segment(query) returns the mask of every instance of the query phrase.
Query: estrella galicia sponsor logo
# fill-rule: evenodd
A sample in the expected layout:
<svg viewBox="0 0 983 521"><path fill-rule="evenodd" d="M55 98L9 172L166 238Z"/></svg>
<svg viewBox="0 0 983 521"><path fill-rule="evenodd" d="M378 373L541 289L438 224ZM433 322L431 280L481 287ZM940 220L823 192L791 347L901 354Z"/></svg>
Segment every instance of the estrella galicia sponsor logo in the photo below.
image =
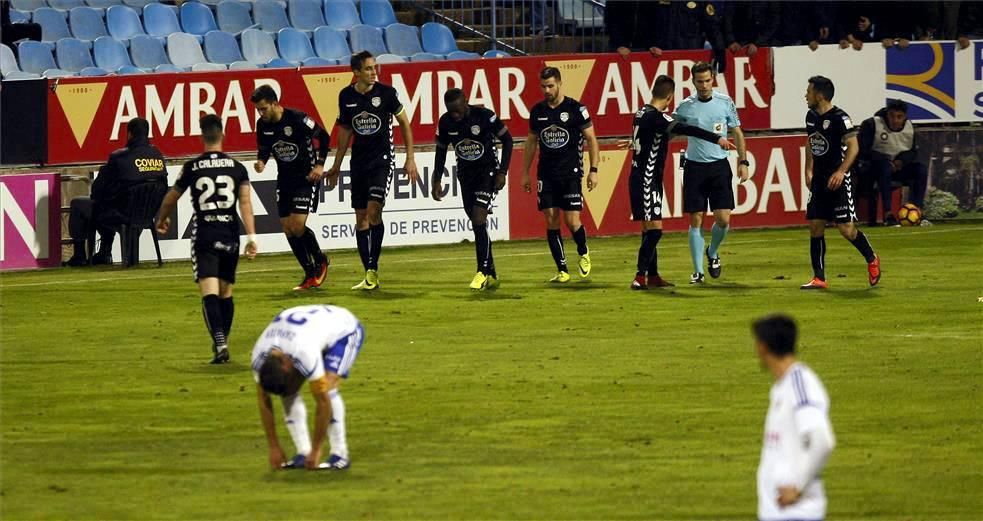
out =
<svg viewBox="0 0 983 521"><path fill-rule="evenodd" d="M570 133L565 129L556 125L552 125L542 130L540 136L544 146L553 149L558 149L567 145L570 140Z"/></svg>
<svg viewBox="0 0 983 521"><path fill-rule="evenodd" d="M823 156L830 149L829 143L825 137L820 133L816 132L809 136L809 143L813 156Z"/></svg>
<svg viewBox="0 0 983 521"><path fill-rule="evenodd" d="M464 139L455 146L455 152L458 158L467 161L475 161L481 158L484 153L484 147L482 143L468 139Z"/></svg>
<svg viewBox="0 0 983 521"><path fill-rule="evenodd" d="M291 162L297 158L299 154L299 148L296 144L280 140L273 145L273 152L278 161Z"/></svg>
<svg viewBox="0 0 983 521"><path fill-rule="evenodd" d="M946 120L955 117L956 109L955 92L955 44L951 42L912 43L907 50L889 49L886 53L886 83L887 97L901 99L909 104L908 117L914 120Z"/></svg>
<svg viewBox="0 0 983 521"><path fill-rule="evenodd" d="M380 118L374 114L364 111L355 116L352 120L352 126L356 133L360 135L372 135L378 132L382 126L382 122Z"/></svg>

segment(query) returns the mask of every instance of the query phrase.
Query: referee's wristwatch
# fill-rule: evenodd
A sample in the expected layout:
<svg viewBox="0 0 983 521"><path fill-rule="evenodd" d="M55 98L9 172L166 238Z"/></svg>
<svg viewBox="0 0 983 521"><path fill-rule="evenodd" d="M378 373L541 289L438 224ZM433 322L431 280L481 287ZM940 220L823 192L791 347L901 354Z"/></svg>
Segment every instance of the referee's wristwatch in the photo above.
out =
<svg viewBox="0 0 983 521"><path fill-rule="evenodd" d="M738 164L742 166L750 166L750 164L748 160L744 159L739 161Z"/></svg>
<svg viewBox="0 0 983 521"><path fill-rule="evenodd" d="M589 170L590 173L596 173L598 172L598 168L594 166L591 166Z"/></svg>

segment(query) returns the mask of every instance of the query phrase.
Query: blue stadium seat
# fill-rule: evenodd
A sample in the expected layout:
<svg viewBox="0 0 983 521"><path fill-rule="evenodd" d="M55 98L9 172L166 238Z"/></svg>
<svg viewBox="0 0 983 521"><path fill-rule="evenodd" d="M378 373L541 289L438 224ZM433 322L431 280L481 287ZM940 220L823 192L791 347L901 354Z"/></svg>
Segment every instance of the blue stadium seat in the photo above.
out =
<svg viewBox="0 0 983 521"><path fill-rule="evenodd" d="M230 68L237 64L242 64L253 65L245 61L235 37L231 34L226 32L217 31L211 31L205 35L205 54L209 62L226 65Z"/></svg>
<svg viewBox="0 0 983 521"><path fill-rule="evenodd" d="M484 53L483 58L506 58L512 56L508 53L500 50L496 50L492 49L494 50L489 50Z"/></svg>
<svg viewBox="0 0 983 521"><path fill-rule="evenodd" d="M0 76L5 80L32 79L40 78L39 74L21 71L12 49L5 45L0 45Z"/></svg>
<svg viewBox="0 0 983 521"><path fill-rule="evenodd" d="M260 25L260 29L269 33L275 33L283 28L291 26L284 6L278 2L270 0L257 0L253 5L253 17L256 24Z"/></svg>
<svg viewBox="0 0 983 521"><path fill-rule="evenodd" d="M190 68L196 64L207 62L199 43L195 36L187 33L176 32L171 34L167 37L167 52L171 63L179 67L186 68Z"/></svg>
<svg viewBox="0 0 983 521"><path fill-rule="evenodd" d="M89 7L76 7L71 10L69 14L70 26L73 36L78 39L91 42L102 36L107 36L108 34L102 15L97 9Z"/></svg>
<svg viewBox="0 0 983 521"><path fill-rule="evenodd" d="M294 28L284 28L279 31L277 35L277 40L280 56L285 60L296 63L302 63L307 59L316 57L310 41L304 33Z"/></svg>
<svg viewBox="0 0 983 521"><path fill-rule="evenodd" d="M348 60L352 53L347 40L345 32L331 27L320 27L314 31L314 47L317 55L322 58L341 61Z"/></svg>
<svg viewBox="0 0 983 521"><path fill-rule="evenodd" d="M123 75L146 74L147 72L137 67L133 66L123 66L116 71L117 74Z"/></svg>
<svg viewBox="0 0 983 521"><path fill-rule="evenodd" d="M76 7L84 6L83 0L48 0L48 5L52 8L63 11L68 11Z"/></svg>
<svg viewBox="0 0 983 521"><path fill-rule="evenodd" d="M443 60L445 59L443 55L436 54L425 52L414 54L414 55L410 57L410 61L414 62L423 61L428 61Z"/></svg>
<svg viewBox="0 0 983 521"><path fill-rule="evenodd" d="M258 65L264 65L268 67L292 67L297 65L281 59L272 36L265 32L255 29L248 29L242 33L241 39L242 43L242 51L243 55L248 62Z"/></svg>
<svg viewBox="0 0 983 521"><path fill-rule="evenodd" d="M25 72L33 73L47 78L58 77L73 76L72 72L63 70L58 68L53 57L51 47L42 42L30 41L22 41L18 46L18 54L20 58L20 63L21 69Z"/></svg>
<svg viewBox="0 0 983 521"><path fill-rule="evenodd" d="M78 73L88 67L95 67L90 51L90 47L89 43L73 38L63 38L56 43L56 54L59 68L74 73Z"/></svg>
<svg viewBox="0 0 983 521"><path fill-rule="evenodd" d="M143 15L144 26L148 35L167 38L172 33L181 33L182 31L174 10L164 4L152 3L144 7Z"/></svg>
<svg viewBox="0 0 983 521"><path fill-rule="evenodd" d="M202 63L197 63L191 66L191 71L195 72L208 71L222 71L227 70L226 66L222 64L213 63L205 62L200 62Z"/></svg>
<svg viewBox="0 0 983 521"><path fill-rule="evenodd" d="M357 53L363 50L367 50L374 55L387 54L388 50L383 39L383 34L381 29L368 25L363 24L352 27L349 33L352 50Z"/></svg>
<svg viewBox="0 0 983 521"><path fill-rule="evenodd" d="M180 10L180 17L181 25L185 33L203 36L211 31L218 30L218 27L211 9L204 4L199 2L191 1L182 3Z"/></svg>
<svg viewBox="0 0 983 521"><path fill-rule="evenodd" d="M263 67L246 61L237 61L239 62L234 62L229 65L229 70L239 70L258 69Z"/></svg>
<svg viewBox="0 0 983 521"><path fill-rule="evenodd" d="M455 39L449 28L442 24L431 22L423 25L422 30L422 42L424 51L435 54L446 55L459 50Z"/></svg>
<svg viewBox="0 0 983 521"><path fill-rule="evenodd" d="M122 0L85 0L86 5L90 7L96 8L100 9L105 10L113 6L121 5Z"/></svg>
<svg viewBox="0 0 983 521"><path fill-rule="evenodd" d="M96 76L105 76L110 74L110 72L98 67L87 67L83 69L79 72L79 76L87 77Z"/></svg>
<svg viewBox="0 0 983 521"><path fill-rule="evenodd" d="M142 10L145 6L155 2L157 0L122 0L123 4L130 7Z"/></svg>
<svg viewBox="0 0 983 521"><path fill-rule="evenodd" d="M249 4L244 3L237 0L224 0L217 5L217 22L220 30L238 35L243 31L250 28L259 28L259 25L254 25Z"/></svg>
<svg viewBox="0 0 983 521"><path fill-rule="evenodd" d="M45 0L11 0L11 7L17 10L27 12L32 12L40 8L49 7Z"/></svg>
<svg viewBox="0 0 983 521"><path fill-rule="evenodd" d="M41 25L42 29L42 41L47 42L55 42L63 38L67 38L71 36L66 20L65 13L45 6L34 11L33 17L33 21Z"/></svg>
<svg viewBox="0 0 983 521"><path fill-rule="evenodd" d="M93 53L96 66L107 70L116 72L125 67L134 67L131 59L124 45L120 41L108 36L104 36L95 40L93 47Z"/></svg>
<svg viewBox="0 0 983 521"><path fill-rule="evenodd" d="M362 23L356 7L354 3L348 0L325 0L324 7L325 19L328 25L335 28L344 29L349 29L354 26Z"/></svg>
<svg viewBox="0 0 983 521"><path fill-rule="evenodd" d="M380 28L385 28L392 24L397 22L390 0L361 0L361 19L364 24L374 26Z"/></svg>
<svg viewBox="0 0 983 521"><path fill-rule="evenodd" d="M404 63L410 60L406 57L394 54L390 54L382 54L375 56L376 64L385 64Z"/></svg>
<svg viewBox="0 0 983 521"><path fill-rule="evenodd" d="M111 36L119 40L127 41L136 36L146 34L137 12L133 9L129 7L120 5L108 8L106 18L108 31Z"/></svg>
<svg viewBox="0 0 983 521"><path fill-rule="evenodd" d="M185 72L185 70L172 64L167 63L161 64L154 69L154 73L176 73Z"/></svg>
<svg viewBox="0 0 983 521"><path fill-rule="evenodd" d="M162 64L171 65L165 51L163 43L157 38L147 35L136 35L130 41L130 52L133 64L138 67L145 69L154 70Z"/></svg>
<svg viewBox="0 0 983 521"><path fill-rule="evenodd" d="M388 25L385 30L385 39L387 47L390 53L405 57L409 57L417 53L424 52L419 41L418 28L399 23Z"/></svg>
<svg viewBox="0 0 983 521"><path fill-rule="evenodd" d="M477 53L462 51L459 50L449 53L446 57L447 60L459 60L480 59L481 55Z"/></svg>
<svg viewBox="0 0 983 521"><path fill-rule="evenodd" d="M31 18L31 13L27 12L23 12L15 9L10 9L10 14L11 24L30 22Z"/></svg>
<svg viewBox="0 0 983 521"><path fill-rule="evenodd" d="M291 22L293 28L308 32L312 31L318 27L326 25L323 14L322 8L322 4L313 0L289 0L289 15Z"/></svg>

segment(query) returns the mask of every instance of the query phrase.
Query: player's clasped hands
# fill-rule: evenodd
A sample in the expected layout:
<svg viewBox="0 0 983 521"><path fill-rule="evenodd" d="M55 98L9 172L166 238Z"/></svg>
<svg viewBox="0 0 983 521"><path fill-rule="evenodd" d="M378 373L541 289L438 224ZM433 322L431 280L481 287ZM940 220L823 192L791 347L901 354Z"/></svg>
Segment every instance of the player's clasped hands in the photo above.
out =
<svg viewBox="0 0 983 521"><path fill-rule="evenodd" d="M324 175L324 170L323 165L316 165L307 177L307 180L312 184L318 184Z"/></svg>

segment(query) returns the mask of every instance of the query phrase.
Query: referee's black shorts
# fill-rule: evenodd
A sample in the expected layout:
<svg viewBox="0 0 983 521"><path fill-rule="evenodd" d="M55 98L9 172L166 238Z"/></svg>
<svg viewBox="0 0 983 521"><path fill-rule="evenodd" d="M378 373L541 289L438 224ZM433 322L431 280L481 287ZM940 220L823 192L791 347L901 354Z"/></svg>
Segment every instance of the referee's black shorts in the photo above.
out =
<svg viewBox="0 0 983 521"><path fill-rule="evenodd" d="M683 187L684 213L698 213L705 212L708 206L711 211L723 209L733 210L735 206L735 198L733 188L733 174L728 160L724 159L707 163L687 160L684 167Z"/></svg>

